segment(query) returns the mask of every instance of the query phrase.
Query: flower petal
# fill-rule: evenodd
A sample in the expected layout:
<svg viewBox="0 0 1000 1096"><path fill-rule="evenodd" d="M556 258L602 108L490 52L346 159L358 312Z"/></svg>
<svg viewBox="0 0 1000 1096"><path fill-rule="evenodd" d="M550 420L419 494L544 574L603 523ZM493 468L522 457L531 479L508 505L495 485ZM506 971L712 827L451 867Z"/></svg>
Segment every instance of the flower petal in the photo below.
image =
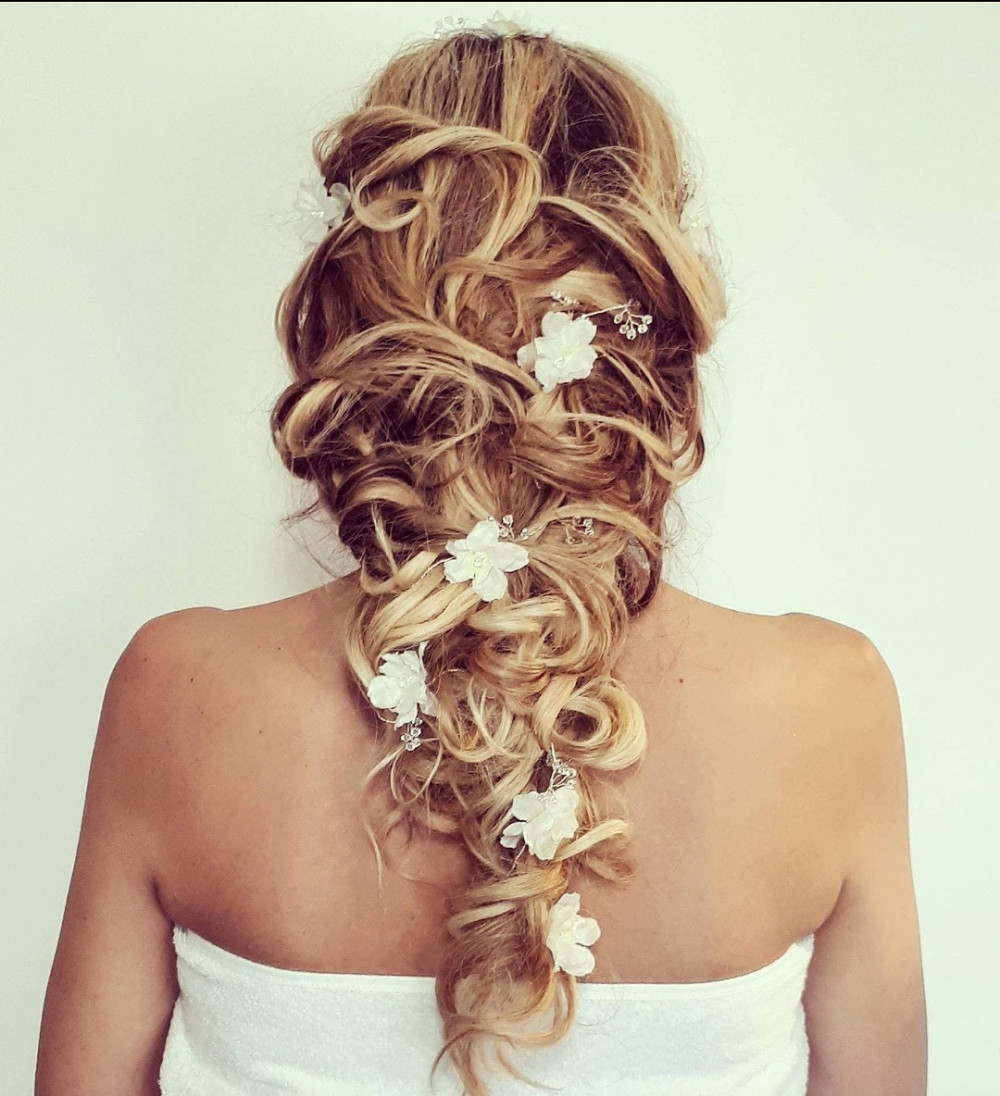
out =
<svg viewBox="0 0 1000 1096"><path fill-rule="evenodd" d="M559 911L563 914L578 914L582 897L577 892L568 892L563 894L554 906L552 911Z"/></svg>
<svg viewBox="0 0 1000 1096"><path fill-rule="evenodd" d="M490 567L484 575L473 578L472 585L473 590L485 601L491 602L503 596L507 591L508 581L504 572L494 567Z"/></svg>
<svg viewBox="0 0 1000 1096"><path fill-rule="evenodd" d="M488 517L477 522L467 536L466 543L469 549L481 549L491 547L498 544L500 528L498 523L493 517Z"/></svg>
<svg viewBox="0 0 1000 1096"><path fill-rule="evenodd" d="M416 720L418 714L417 705L412 705L395 708L398 714L397 715L393 725L397 728Z"/></svg>
<svg viewBox="0 0 1000 1096"><path fill-rule="evenodd" d="M445 547L447 552L455 556L458 556L472 549L465 537L461 539L451 540L447 541Z"/></svg>
<svg viewBox="0 0 1000 1096"><path fill-rule="evenodd" d="M551 910L546 939L546 943L552 953L555 969L564 971L579 978L593 971L595 962L584 941L594 942L600 935L596 922L593 918L584 918L579 916L580 895L576 893L568 893L563 895Z"/></svg>
<svg viewBox="0 0 1000 1096"><path fill-rule="evenodd" d="M512 810L515 817L524 821L531 821L544 812L546 804L542 795L536 791L532 791L515 795L512 804Z"/></svg>
<svg viewBox="0 0 1000 1096"><path fill-rule="evenodd" d="M574 321L566 333L567 341L571 341L574 348L579 349L589 346L597 332L597 326L590 318L580 317Z"/></svg>
<svg viewBox="0 0 1000 1096"><path fill-rule="evenodd" d="M351 193L343 183L334 183L329 190L329 203L328 208L333 218L336 218L338 223L343 220L351 204Z"/></svg>
<svg viewBox="0 0 1000 1096"><path fill-rule="evenodd" d="M578 977L582 977L592 972L595 966L595 959L593 955L586 947L579 944L575 944L570 947L562 950L555 966L569 974Z"/></svg>
<svg viewBox="0 0 1000 1096"><path fill-rule="evenodd" d="M549 832L545 831L539 833L531 830L530 824L526 824L523 836L526 844L531 852L540 860L552 860L560 842Z"/></svg>
<svg viewBox="0 0 1000 1096"><path fill-rule="evenodd" d="M553 364L551 359L545 358L541 358L536 361L534 369L534 374L541 386L544 392L551 392L560 381L561 379L559 372Z"/></svg>
<svg viewBox="0 0 1000 1096"><path fill-rule="evenodd" d="M394 709L401 696L402 691L398 683L390 678L380 675L373 677L367 688L367 696L374 707Z"/></svg>
<svg viewBox="0 0 1000 1096"><path fill-rule="evenodd" d="M587 346L574 351L572 356L565 361L561 370L561 378L563 382L571 380L584 379L591 375L597 356L597 352L593 347Z"/></svg>
<svg viewBox="0 0 1000 1096"><path fill-rule="evenodd" d="M517 362L520 366L531 369L536 363L537 353L533 342L520 348L517 352Z"/></svg>
<svg viewBox="0 0 1000 1096"><path fill-rule="evenodd" d="M549 338L558 336L573 320L572 316L568 313L560 311L548 311L543 317L541 323L541 328L543 336Z"/></svg>
<svg viewBox="0 0 1000 1096"><path fill-rule="evenodd" d="M474 577L475 571L472 561L472 552L464 551L458 556L444 561L444 571L447 581L454 583L466 581Z"/></svg>
<svg viewBox="0 0 1000 1096"><path fill-rule="evenodd" d="M503 571L510 572L526 566L529 560L528 551L521 545L506 543L498 543L493 552L493 566Z"/></svg>
<svg viewBox="0 0 1000 1096"><path fill-rule="evenodd" d="M575 929L574 933L577 943L586 946L593 945L600 937L600 929L596 919L589 917L578 917L575 924Z"/></svg>
<svg viewBox="0 0 1000 1096"><path fill-rule="evenodd" d="M566 785L553 789L550 794L554 804L559 811L567 811L574 812L579 805L580 799L579 793L573 785Z"/></svg>
<svg viewBox="0 0 1000 1096"><path fill-rule="evenodd" d="M504 830L500 839L501 845L508 848L515 848L521 840L524 822L511 822Z"/></svg>

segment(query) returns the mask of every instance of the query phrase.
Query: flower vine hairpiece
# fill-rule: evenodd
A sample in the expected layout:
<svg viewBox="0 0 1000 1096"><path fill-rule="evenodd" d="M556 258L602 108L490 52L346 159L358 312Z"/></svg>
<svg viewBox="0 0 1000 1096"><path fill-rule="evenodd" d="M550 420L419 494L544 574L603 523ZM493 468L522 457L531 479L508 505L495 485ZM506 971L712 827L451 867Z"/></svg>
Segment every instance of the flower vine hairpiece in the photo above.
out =
<svg viewBox="0 0 1000 1096"><path fill-rule="evenodd" d="M351 193L343 183L335 183L328 189L322 175L315 168L310 176L300 182L294 208L297 214L297 228L303 243L312 246L321 242L329 230L341 224L351 205Z"/></svg>
<svg viewBox="0 0 1000 1096"><path fill-rule="evenodd" d="M599 352L590 344L598 331L592 317L611 314L619 332L631 341L648 331L653 321L652 315L640 312L638 302L632 299L623 303L573 316L569 311L550 310L542 318L541 335L517 351L518 365L531 369L545 392L550 392L558 384L589 377ZM553 300L569 309L579 308L581 302L554 290L550 295Z"/></svg>
<svg viewBox="0 0 1000 1096"><path fill-rule="evenodd" d="M592 538L595 534L593 517L574 516L565 531L565 540L567 544L574 545L580 544L583 538Z"/></svg>
<svg viewBox="0 0 1000 1096"><path fill-rule="evenodd" d="M549 761L551 773L548 787L542 793L534 790L514 796L510 813L516 820L507 825L499 841L506 848L515 849L522 840L531 853L541 860L551 860L561 842L574 837L579 827L576 811L579 804L579 795L575 788L576 770L557 757L554 748L550 746Z"/></svg>
<svg viewBox="0 0 1000 1096"><path fill-rule="evenodd" d="M509 816L516 819L505 827L499 841L505 848L516 849L521 841L540 860L552 860L561 842L573 838L580 827L576 811L579 804L579 794L575 787L577 771L556 755L554 747L550 745L548 760L550 775L548 787L542 793L534 790L514 796ZM580 894L573 892L564 894L550 911L546 940L555 968L577 977L585 976L593 970L596 961L589 949L601 935L597 919L579 916Z"/></svg>
<svg viewBox="0 0 1000 1096"><path fill-rule="evenodd" d="M381 655L379 672L368 683L367 696L374 707L393 711L396 715L394 723L396 728L407 726L400 738L407 751L415 750L421 743L422 714L433 716L437 714L437 700L428 688L423 657L427 645L425 640L416 648Z"/></svg>

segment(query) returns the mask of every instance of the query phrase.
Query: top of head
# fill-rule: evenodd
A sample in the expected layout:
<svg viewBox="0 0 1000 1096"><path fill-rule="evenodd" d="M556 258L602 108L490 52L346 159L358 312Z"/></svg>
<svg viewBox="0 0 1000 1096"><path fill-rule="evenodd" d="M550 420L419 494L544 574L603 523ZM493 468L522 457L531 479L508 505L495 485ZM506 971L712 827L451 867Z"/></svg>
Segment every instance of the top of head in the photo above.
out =
<svg viewBox="0 0 1000 1096"><path fill-rule="evenodd" d="M283 297L279 329L297 378L274 408L277 447L292 472L316 482L356 553L369 537L352 526L351 513L361 499L395 507L451 514L446 529L457 532L484 515L527 506L527 511L604 491L653 526L672 486L701 461L695 358L709 347L723 306L719 280L679 229L687 186L673 122L652 93L628 70L597 51L530 34L486 35L464 31L402 51L372 80L361 107L333 124L315 142L317 162L328 187L341 182L351 190L351 215L313 251ZM601 364L587 380L541 394L532 375L516 363L517 350L538 335L554 290L575 298L589 311L632 299L655 318L650 334L628 343L609 326L597 338ZM397 480L394 491L364 491L357 480L374 474L374 462ZM629 419L641 434L566 419L566 414ZM436 532L421 521L420 537Z"/></svg>

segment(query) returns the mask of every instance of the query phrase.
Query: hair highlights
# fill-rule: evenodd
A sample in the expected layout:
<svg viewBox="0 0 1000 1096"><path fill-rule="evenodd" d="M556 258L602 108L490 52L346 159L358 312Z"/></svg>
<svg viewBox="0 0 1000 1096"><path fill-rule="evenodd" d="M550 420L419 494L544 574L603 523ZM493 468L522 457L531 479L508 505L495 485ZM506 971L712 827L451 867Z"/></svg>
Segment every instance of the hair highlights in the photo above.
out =
<svg viewBox="0 0 1000 1096"><path fill-rule="evenodd" d="M485 1093L476 1047L554 1043L568 1030L574 1015L575 979L555 968L545 941L550 910L567 889L571 869L620 880L628 874L626 821L608 812L600 778L639 762L646 744L642 712L614 674L629 621L655 594L663 556L662 518L674 491L703 461L697 357L709 347L724 306L718 280L679 229L685 190L676 132L661 104L634 76L599 53L542 36L458 33L399 54L373 82L363 105L318 137L315 154L326 183L350 187L353 211L311 254L281 298L278 329L295 376L271 414L274 440L288 469L312 483L361 567L359 597L348 627L348 663L364 689L384 653L420 645L438 706L421 747L407 752L390 726L378 730L381 759L371 777L386 780L396 806L384 828L411 822L465 842L473 868L447 924L451 944L436 983L448 1051L471 1096ZM655 319L648 333L632 341L603 324L594 340L600 356L589 378L544 390L516 356L537 334L554 292L577 299L591 312L634 299ZM551 748L578 772L580 831L547 862L500 842L514 795L545 784L544 760ZM486 603L467 585L446 582L440 562L447 541L464 537L480 518L507 515L531 531L528 565L509 574L508 596Z"/></svg>

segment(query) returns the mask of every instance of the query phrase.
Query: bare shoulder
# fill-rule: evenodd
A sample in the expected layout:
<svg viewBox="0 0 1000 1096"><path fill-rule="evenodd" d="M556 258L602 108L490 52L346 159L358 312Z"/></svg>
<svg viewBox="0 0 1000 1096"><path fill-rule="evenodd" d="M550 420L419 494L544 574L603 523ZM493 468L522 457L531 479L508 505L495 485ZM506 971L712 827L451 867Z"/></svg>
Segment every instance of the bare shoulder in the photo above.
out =
<svg viewBox="0 0 1000 1096"><path fill-rule="evenodd" d="M776 635L785 643L792 654L800 653L806 660L815 660L827 671L838 669L848 672L859 671L865 674L876 672L887 673L887 669L880 653L873 641L864 633L846 624L822 617L802 612L790 612L778 616L757 618L771 622Z"/></svg>
<svg viewBox="0 0 1000 1096"><path fill-rule="evenodd" d="M790 613L773 618L778 642L790 663L796 667L796 685L822 716L818 722L821 727L835 732L840 743L862 752L869 758L879 751L891 753L901 747L901 724L898 695L894 678L879 648L865 633L841 623L804 613Z"/></svg>
<svg viewBox="0 0 1000 1096"><path fill-rule="evenodd" d="M102 756L133 767L158 768L161 785L174 767L225 735L231 740L235 728L246 725L248 713L263 714L270 703L281 704L292 696L302 696L312 683L329 676L329 651L321 649L315 590L292 598L231 610L209 607L184 608L152 618L140 626L118 658L107 684L99 732ZM330 634L336 634L336 619L329 622Z"/></svg>
<svg viewBox="0 0 1000 1096"><path fill-rule="evenodd" d="M185 676L192 685L198 670L209 662L227 628L227 612L208 607L185 609L158 616L144 623L134 634L116 661L107 685L100 727L100 734L118 739L136 738L142 730L158 723L163 710L184 697L185 691L180 686Z"/></svg>
<svg viewBox="0 0 1000 1096"><path fill-rule="evenodd" d="M216 608L201 607L177 610L148 620L136 631L119 657L109 679L105 700L105 711L110 705L127 719L102 720L102 731L107 725L112 732L121 725L121 730L136 735L146 730L163 731L172 713L186 717L191 706L196 707L211 679L217 681L224 677L225 667L236 660L247 641L245 630L229 611Z"/></svg>
<svg viewBox="0 0 1000 1096"><path fill-rule="evenodd" d="M767 665L762 671L792 718L788 753L800 781L806 781L826 806L824 825L830 848L836 850L837 869L847 876L859 846L874 839L873 829L885 824L888 812L905 810L906 774L902 721L896 682L880 650L866 633L842 623L805 613L790 613L743 623L749 635L758 632L758 655Z"/></svg>
<svg viewBox="0 0 1000 1096"><path fill-rule="evenodd" d="M187 693L201 697L205 690L224 690L228 676L245 692L262 683L261 673L270 685L282 670L292 675L296 669L313 669L335 649L343 591L322 587L283 599L232 609L208 607L185 608L154 617L140 626L119 658L110 683L116 690L128 692L147 703L161 699L175 706Z"/></svg>
<svg viewBox="0 0 1000 1096"><path fill-rule="evenodd" d="M899 1096L917 1096L926 1092L926 1025L920 941L909 848L907 777L900 706L894 679L878 647L861 631L818 617L793 612L774 621L796 664L802 667L802 684L810 693L810 750L834 803L836 864L842 881L834 906L815 934L815 948L804 998L810 1045L809 1092L822 1096L845 1092Z"/></svg>
<svg viewBox="0 0 1000 1096"><path fill-rule="evenodd" d="M801 612L772 615L746 613L684 595L674 601L690 624L686 629L694 662L714 669L704 695L723 698L730 708L738 710L747 756L773 758L778 779L799 784L804 778L820 802L828 804L829 839L842 848L853 819L889 780L897 781L903 757L902 729L896 684L881 652L865 633L844 623ZM727 738L724 749L731 752L734 744Z"/></svg>
<svg viewBox="0 0 1000 1096"><path fill-rule="evenodd" d="M846 684L865 691L869 700L895 692L894 682L880 651L866 634L846 624L800 611L777 615L757 614L726 607L674 590L668 603L673 616L682 618L695 648L713 652L711 657L734 669L745 668L763 682L801 692L804 699L843 690Z"/></svg>
<svg viewBox="0 0 1000 1096"><path fill-rule="evenodd" d="M232 614L226 610L210 607L183 608L152 618L141 625L132 637L116 663L111 680L118 689L155 690L157 683L173 685L172 675L193 663L201 663L214 651L219 649L220 641L229 635L236 634Z"/></svg>
<svg viewBox="0 0 1000 1096"><path fill-rule="evenodd" d="M315 591L306 595L234 609L207 607L184 608L151 618L138 629L122 654L120 662L126 671L141 671L150 677L175 671L189 663L203 664L214 656L218 661L234 650L242 657L247 649L265 649L268 639L280 640L297 608L301 612L304 603Z"/></svg>

